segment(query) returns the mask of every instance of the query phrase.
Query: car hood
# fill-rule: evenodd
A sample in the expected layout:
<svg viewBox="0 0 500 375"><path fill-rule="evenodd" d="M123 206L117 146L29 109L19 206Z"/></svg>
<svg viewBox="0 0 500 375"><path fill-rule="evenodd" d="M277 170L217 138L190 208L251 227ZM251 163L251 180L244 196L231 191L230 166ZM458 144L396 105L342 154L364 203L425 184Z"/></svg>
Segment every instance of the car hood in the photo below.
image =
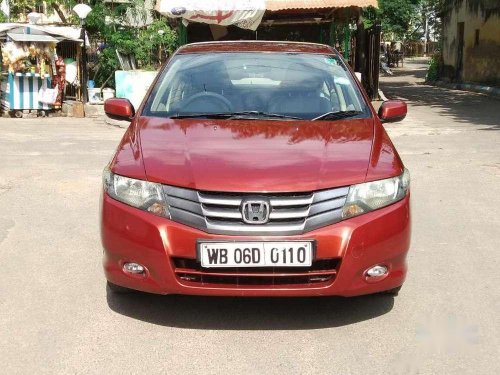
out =
<svg viewBox="0 0 500 375"><path fill-rule="evenodd" d="M227 121L200 119L184 119L180 120L145 117L137 119L136 130L138 134L146 178L150 181L171 185L209 191L248 192L296 192L317 190L360 183L365 180L369 164L374 133L373 119L351 119L332 122L236 120Z"/></svg>

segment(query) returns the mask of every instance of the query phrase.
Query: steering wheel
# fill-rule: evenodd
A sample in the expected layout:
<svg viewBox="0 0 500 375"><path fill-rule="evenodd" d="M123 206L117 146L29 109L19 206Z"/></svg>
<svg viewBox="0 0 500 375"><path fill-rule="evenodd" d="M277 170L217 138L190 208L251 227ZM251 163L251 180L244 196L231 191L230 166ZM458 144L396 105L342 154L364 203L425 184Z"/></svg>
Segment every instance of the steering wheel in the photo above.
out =
<svg viewBox="0 0 500 375"><path fill-rule="evenodd" d="M221 95L216 93L210 92L201 92L194 95L185 101L185 102L182 106L182 112L189 112L198 113L213 112L215 113L220 112L232 112L232 104L228 99Z"/></svg>

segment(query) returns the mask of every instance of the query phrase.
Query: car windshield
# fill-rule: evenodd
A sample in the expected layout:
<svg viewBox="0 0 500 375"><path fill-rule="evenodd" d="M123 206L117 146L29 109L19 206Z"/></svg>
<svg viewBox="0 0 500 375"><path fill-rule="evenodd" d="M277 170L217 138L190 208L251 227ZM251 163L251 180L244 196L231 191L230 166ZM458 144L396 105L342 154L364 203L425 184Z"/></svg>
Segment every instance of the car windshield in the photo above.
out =
<svg viewBox="0 0 500 375"><path fill-rule="evenodd" d="M288 119L330 119L325 114L340 113L345 115L329 117L333 119L352 117L369 117L370 113L360 93L344 63L339 57L333 55L289 53L207 53L179 55L175 56L161 75L146 104L143 115L148 116L185 118L194 117L245 118Z"/></svg>

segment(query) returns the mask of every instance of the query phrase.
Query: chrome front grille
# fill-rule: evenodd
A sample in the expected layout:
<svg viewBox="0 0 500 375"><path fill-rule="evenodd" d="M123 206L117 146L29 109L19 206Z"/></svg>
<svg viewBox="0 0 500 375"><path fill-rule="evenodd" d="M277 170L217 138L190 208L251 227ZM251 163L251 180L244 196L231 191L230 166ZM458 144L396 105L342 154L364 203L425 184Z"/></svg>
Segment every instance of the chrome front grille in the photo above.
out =
<svg viewBox="0 0 500 375"><path fill-rule="evenodd" d="M343 206L345 202L349 187L344 187L308 193L271 193L267 194L254 193L221 193L200 191L164 185L164 190L169 205L172 220L213 234L240 235L288 235L301 234L340 221ZM249 199L260 199L268 201L270 205L269 220L266 224L248 224L244 222L241 210L242 202Z"/></svg>

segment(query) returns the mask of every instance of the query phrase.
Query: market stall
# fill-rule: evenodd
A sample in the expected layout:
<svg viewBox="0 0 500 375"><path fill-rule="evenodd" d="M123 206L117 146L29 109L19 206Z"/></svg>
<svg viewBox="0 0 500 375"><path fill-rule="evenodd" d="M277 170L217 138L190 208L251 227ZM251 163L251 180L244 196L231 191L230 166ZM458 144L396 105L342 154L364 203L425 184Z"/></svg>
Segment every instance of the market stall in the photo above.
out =
<svg viewBox="0 0 500 375"><path fill-rule="evenodd" d="M48 35L38 35L7 33L8 41L2 45L2 58L3 64L7 69L7 80L2 80L1 91L1 102L4 109L8 111L29 110L50 110L56 99L54 94L57 89L52 88L51 76L56 75L55 60L55 47L58 40Z"/></svg>
<svg viewBox="0 0 500 375"><path fill-rule="evenodd" d="M45 114L47 110L61 107L64 89L66 85L66 65L62 57L58 55L56 46L62 40L70 40L78 44L76 29L48 27L42 27L33 25L11 24L3 24L0 28L1 49L2 55L2 70L0 92L0 102L4 110L21 117L25 112L33 112Z"/></svg>

